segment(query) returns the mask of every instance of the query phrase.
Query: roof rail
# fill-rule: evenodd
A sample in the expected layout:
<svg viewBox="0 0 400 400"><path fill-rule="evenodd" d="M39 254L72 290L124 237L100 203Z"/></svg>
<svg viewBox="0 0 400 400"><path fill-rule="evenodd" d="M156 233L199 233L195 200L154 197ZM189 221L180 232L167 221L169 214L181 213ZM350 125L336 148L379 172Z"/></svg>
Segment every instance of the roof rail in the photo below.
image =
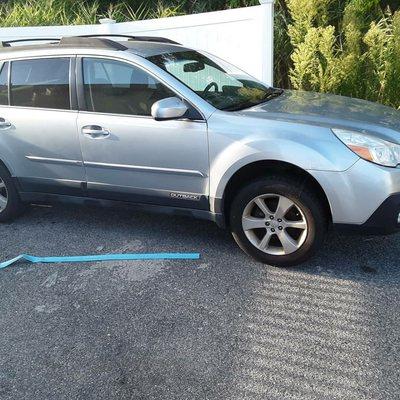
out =
<svg viewBox="0 0 400 400"><path fill-rule="evenodd" d="M87 34L89 35L84 35L74 36L77 37L85 38L114 37L127 38L129 42L130 41L138 41L151 42L166 43L178 45L182 45L181 44L177 42L167 38L162 37L142 36L136 36L121 34Z"/></svg>
<svg viewBox="0 0 400 400"><path fill-rule="evenodd" d="M125 38L129 41L151 42L181 45L178 43L169 39L161 37L137 36L133 36L121 34L94 34L92 35L68 36L60 38L28 38L5 41L0 41L0 48L11 48L13 43L36 42L44 41L45 42L51 42L50 44L56 44L61 47L89 47L118 50L127 50L128 48L121 43L106 38L113 37Z"/></svg>
<svg viewBox="0 0 400 400"><path fill-rule="evenodd" d="M11 47L11 44L16 43L30 42L37 41L51 41L58 42L61 40L58 38L26 38L24 39L17 39L5 41L1 41L0 43L0 47Z"/></svg>
<svg viewBox="0 0 400 400"><path fill-rule="evenodd" d="M91 47L107 49L118 50L127 50L127 47L119 43L105 38L97 37L72 36L70 37L64 37L59 40L59 46L62 47Z"/></svg>
<svg viewBox="0 0 400 400"><path fill-rule="evenodd" d="M42 41L47 42L51 42L50 44L57 45L61 47L91 47L108 49L117 50L127 50L127 47L120 43L104 38L98 37L87 37L71 36L73 37L51 38L31 38L19 39L7 41L0 41L0 48L10 49L14 47L10 45L14 43L34 42L38 42ZM14 48L19 48L17 46Z"/></svg>

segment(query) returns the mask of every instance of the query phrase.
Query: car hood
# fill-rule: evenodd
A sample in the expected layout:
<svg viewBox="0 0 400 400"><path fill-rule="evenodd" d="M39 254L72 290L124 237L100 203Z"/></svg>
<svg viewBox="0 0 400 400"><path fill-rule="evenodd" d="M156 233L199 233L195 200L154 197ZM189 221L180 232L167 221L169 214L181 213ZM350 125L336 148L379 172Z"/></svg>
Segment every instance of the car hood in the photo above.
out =
<svg viewBox="0 0 400 400"><path fill-rule="evenodd" d="M258 118L269 119L335 128L350 129L369 133L381 138L387 140L400 144L400 112L392 108L367 101L340 96L327 94L321 94L309 92L293 91L288 90L278 97L270 101L243 111L241 113L254 118Z"/></svg>

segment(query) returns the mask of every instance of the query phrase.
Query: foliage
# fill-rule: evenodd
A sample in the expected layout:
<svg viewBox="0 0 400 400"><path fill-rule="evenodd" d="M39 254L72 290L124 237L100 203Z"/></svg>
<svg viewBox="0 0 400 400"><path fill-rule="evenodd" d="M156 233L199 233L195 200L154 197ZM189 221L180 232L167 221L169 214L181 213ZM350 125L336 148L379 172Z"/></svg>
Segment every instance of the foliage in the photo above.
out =
<svg viewBox="0 0 400 400"><path fill-rule="evenodd" d="M161 2L155 2L150 5L142 2L135 6L126 1L102 3L98 1L53 0L15 0L0 4L0 24L2 27L17 26L56 25L83 24L92 24L97 23L100 18L106 17L114 19L120 22L150 18L154 18L167 17L182 14L183 10L177 5L173 5L167 6Z"/></svg>
<svg viewBox="0 0 400 400"><path fill-rule="evenodd" d="M290 17L285 0L276 0L275 9L274 45L275 49L274 54L275 61L274 66L275 86L286 88L290 86L289 74L289 70L292 64L291 63L290 54L292 53L293 49L288 32L288 26L290 22Z"/></svg>
<svg viewBox="0 0 400 400"><path fill-rule="evenodd" d="M293 20L288 29L293 47L292 60L293 64L290 70L291 83L295 89L311 90L336 93L377 101L399 108L400 104L400 11L394 12L387 8L383 9L380 0L347 0L342 3L330 0L288 0L288 6ZM332 13L332 5L343 8L341 12Z"/></svg>
<svg viewBox="0 0 400 400"><path fill-rule="evenodd" d="M140 19L166 17L188 13L204 12L228 8L233 8L260 4L255 0L154 0L150 1L140 0L119 0L115 1L109 0L85 0L81 1L69 0L14 0L0 1L0 26L25 26L75 24L82 23L89 24L97 22L99 18L108 17L115 19L119 22Z"/></svg>

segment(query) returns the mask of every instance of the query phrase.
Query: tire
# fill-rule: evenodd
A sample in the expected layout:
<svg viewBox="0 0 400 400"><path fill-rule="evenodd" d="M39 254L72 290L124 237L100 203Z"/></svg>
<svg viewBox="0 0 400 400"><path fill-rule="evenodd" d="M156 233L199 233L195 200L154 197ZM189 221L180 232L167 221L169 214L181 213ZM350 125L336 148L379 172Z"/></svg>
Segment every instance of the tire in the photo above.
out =
<svg viewBox="0 0 400 400"><path fill-rule="evenodd" d="M10 221L14 219L21 214L24 208L19 196L18 192L9 172L5 167L0 164L0 222L6 222Z"/></svg>
<svg viewBox="0 0 400 400"><path fill-rule="evenodd" d="M256 260L269 265L280 267L288 267L300 264L311 258L314 254L323 244L328 228L328 217L322 203L312 190L304 186L304 184L293 178L284 176L272 176L256 180L245 186L238 192L231 205L230 212L230 225L233 237L241 249ZM282 210L287 209L286 213Z"/></svg>

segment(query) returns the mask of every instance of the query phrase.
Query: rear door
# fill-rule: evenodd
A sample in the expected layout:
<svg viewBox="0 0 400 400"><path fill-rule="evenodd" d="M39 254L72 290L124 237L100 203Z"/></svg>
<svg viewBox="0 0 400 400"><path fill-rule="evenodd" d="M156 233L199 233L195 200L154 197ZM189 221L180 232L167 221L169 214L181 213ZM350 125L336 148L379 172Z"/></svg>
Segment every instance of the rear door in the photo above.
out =
<svg viewBox="0 0 400 400"><path fill-rule="evenodd" d="M198 120L155 121L151 116L151 106L157 101L177 94L146 71L137 66L122 61L104 58L84 57L79 68L82 74L81 83L83 104L78 119L78 128L80 136L84 161L87 173L87 189L89 195L102 198L124 200L139 203L174 206L183 208L208 209L208 152L207 125L200 115Z"/></svg>
<svg viewBox="0 0 400 400"><path fill-rule="evenodd" d="M6 97L2 96L0 100L0 151L20 183L23 192L55 193L70 195L81 195L85 176L79 140L76 128L77 118L76 101L74 95L75 80L71 73L74 69L75 57L62 56L54 57L23 59L14 60L4 64L1 74L6 74L8 90Z"/></svg>

